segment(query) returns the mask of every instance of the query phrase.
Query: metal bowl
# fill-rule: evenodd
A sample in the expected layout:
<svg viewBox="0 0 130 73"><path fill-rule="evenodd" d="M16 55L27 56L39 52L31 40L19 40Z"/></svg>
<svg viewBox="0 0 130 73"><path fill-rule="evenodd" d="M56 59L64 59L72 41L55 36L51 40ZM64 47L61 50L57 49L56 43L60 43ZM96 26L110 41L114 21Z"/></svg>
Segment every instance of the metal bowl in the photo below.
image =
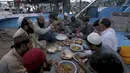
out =
<svg viewBox="0 0 130 73"><path fill-rule="evenodd" d="M67 64L71 66L72 67L72 71L73 73L77 73L77 69L76 65L72 62L67 60L62 60L64 61L60 61L59 66L62 64Z"/></svg>
<svg viewBox="0 0 130 73"><path fill-rule="evenodd" d="M70 47L72 51L78 52L83 51L83 47L81 45L77 44L72 44ZM74 50L74 47L79 47L81 49L77 49L75 48Z"/></svg>
<svg viewBox="0 0 130 73"><path fill-rule="evenodd" d="M76 59L77 63L79 61L78 58L80 59L84 57L85 57L85 53L79 52L75 52L77 53L74 53L73 57L75 61Z"/></svg>

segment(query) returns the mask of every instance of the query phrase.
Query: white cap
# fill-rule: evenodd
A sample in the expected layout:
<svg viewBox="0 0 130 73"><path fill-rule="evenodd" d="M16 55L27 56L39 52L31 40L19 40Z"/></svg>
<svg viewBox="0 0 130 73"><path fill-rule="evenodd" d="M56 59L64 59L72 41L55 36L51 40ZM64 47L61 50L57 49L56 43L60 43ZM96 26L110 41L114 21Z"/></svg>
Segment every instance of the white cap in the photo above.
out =
<svg viewBox="0 0 130 73"><path fill-rule="evenodd" d="M27 33L21 28L14 34L13 38L19 37L20 36L25 33Z"/></svg>
<svg viewBox="0 0 130 73"><path fill-rule="evenodd" d="M65 11L64 16L68 16L68 13L66 12Z"/></svg>
<svg viewBox="0 0 130 73"><path fill-rule="evenodd" d="M89 34L87 38L87 39L90 43L94 45L98 45L101 44L101 38L98 33L92 32L94 33Z"/></svg>

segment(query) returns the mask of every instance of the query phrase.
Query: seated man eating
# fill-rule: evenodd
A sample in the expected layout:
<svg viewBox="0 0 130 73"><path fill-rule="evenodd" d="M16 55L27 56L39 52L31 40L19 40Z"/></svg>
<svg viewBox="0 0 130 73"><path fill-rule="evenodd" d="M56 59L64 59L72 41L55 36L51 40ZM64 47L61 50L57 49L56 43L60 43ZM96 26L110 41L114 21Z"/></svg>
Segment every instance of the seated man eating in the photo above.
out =
<svg viewBox="0 0 130 73"><path fill-rule="evenodd" d="M44 73L44 71L50 71L51 67L51 64L47 62L49 61L46 60L46 55L45 54L41 49L37 48L32 48L34 49L30 49L27 53L25 53L22 59L22 62L24 66L27 70L28 73Z"/></svg>

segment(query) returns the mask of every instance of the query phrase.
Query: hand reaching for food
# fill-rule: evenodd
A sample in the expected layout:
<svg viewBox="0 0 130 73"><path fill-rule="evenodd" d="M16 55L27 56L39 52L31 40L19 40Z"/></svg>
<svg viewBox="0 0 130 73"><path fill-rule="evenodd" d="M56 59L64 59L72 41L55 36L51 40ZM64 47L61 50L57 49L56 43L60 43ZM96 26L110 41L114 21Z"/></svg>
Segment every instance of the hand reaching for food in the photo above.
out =
<svg viewBox="0 0 130 73"><path fill-rule="evenodd" d="M86 73L87 72L84 66L84 62L80 59L79 60L79 65L85 72Z"/></svg>
<svg viewBox="0 0 130 73"><path fill-rule="evenodd" d="M79 65L84 66L84 64L82 60L80 58L78 62L79 62Z"/></svg>
<svg viewBox="0 0 130 73"><path fill-rule="evenodd" d="M54 29L54 27L55 26L51 25L51 28Z"/></svg>
<svg viewBox="0 0 130 73"><path fill-rule="evenodd" d="M60 73L59 68L59 63L57 62L56 61L54 65L55 65L56 72L59 73Z"/></svg>

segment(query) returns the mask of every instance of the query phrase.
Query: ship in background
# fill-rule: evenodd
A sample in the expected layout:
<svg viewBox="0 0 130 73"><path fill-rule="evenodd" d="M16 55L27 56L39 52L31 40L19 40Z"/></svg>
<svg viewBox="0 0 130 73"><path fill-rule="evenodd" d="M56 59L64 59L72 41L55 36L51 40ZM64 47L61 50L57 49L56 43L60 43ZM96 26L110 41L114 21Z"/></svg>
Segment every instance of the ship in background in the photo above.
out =
<svg viewBox="0 0 130 73"><path fill-rule="evenodd" d="M8 20L8 22L5 20L0 20L1 22L1 26L6 27L10 27L8 26L14 27L17 19L18 19L19 16L15 17L15 18L10 16L10 15L22 14L33 15L30 13L35 13L35 15L42 12L44 16L45 15L48 15L45 13L56 11L58 13L69 12L67 13L72 12L77 18L81 18L82 16L86 16L90 18L90 23L92 23L96 20L101 18L104 17L110 18L112 22L112 29L113 27L116 31L117 36L119 44L119 46L130 46L130 40L124 35L129 35L130 29L130 19L129 21L130 15L130 0L93 0L90 2L83 2L82 0L78 0L75 2L71 3L70 0L41 0L45 2L43 2L37 3L39 2L34 2L37 0L31 0L33 2L25 2L30 0L24 0L20 1L18 0L14 0L16 1L7 2L9 3L8 5L10 9L10 7L14 9L15 9L16 12L13 12L13 11L9 9L9 13L12 13L3 18L6 19L9 15L10 20ZM33 11L29 11L27 10L32 8L34 8L34 10ZM25 13L24 10L22 8L26 8ZM37 18L33 16L33 19ZM48 16L44 17L47 18ZM0 15L3 16L3 15L4 14ZM45 11L48 10L50 11ZM5 7L7 7L6 5Z"/></svg>
<svg viewBox="0 0 130 73"><path fill-rule="evenodd" d="M129 21L130 17L130 0L96 0L94 1L93 1L90 3L83 9L77 14L76 15L77 18L82 18L82 16L86 16L90 18L90 23L92 24L95 20L100 19L104 17L108 18L110 19L112 23L111 27L115 29L118 41L118 45L119 47L122 46L130 46L129 42L130 44L130 39L129 41L130 34L130 19ZM128 36L129 36L128 38L127 36Z"/></svg>
<svg viewBox="0 0 130 73"><path fill-rule="evenodd" d="M28 13L37 13L42 11L45 12L50 12L55 11L59 13L68 12L68 13L71 12L76 15L77 14L88 5L91 4L89 7L90 8L91 6L100 7L116 6L121 6L128 0L1 0L0 3L0 11L4 11L8 12L7 11L13 14Z"/></svg>

